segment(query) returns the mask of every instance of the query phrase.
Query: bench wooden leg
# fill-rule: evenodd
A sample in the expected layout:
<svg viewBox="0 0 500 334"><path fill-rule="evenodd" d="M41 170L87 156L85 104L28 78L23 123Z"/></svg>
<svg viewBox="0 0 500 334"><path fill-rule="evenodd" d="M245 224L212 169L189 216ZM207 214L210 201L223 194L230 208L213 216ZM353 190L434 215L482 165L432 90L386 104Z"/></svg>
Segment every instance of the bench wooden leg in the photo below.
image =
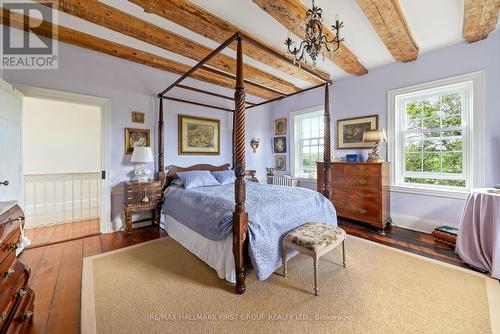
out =
<svg viewBox="0 0 500 334"><path fill-rule="evenodd" d="M282 252L283 270L283 274L286 278L287 272L287 256L288 250L286 246L283 246L282 248Z"/></svg>
<svg viewBox="0 0 500 334"><path fill-rule="evenodd" d="M343 261L343 265L344 269L346 267L345 260L345 238L342 242L342 249Z"/></svg>
<svg viewBox="0 0 500 334"><path fill-rule="evenodd" d="M313 258L314 262L314 286L315 296L318 296L318 286L317 282L318 278L318 260L319 260L317 256Z"/></svg>

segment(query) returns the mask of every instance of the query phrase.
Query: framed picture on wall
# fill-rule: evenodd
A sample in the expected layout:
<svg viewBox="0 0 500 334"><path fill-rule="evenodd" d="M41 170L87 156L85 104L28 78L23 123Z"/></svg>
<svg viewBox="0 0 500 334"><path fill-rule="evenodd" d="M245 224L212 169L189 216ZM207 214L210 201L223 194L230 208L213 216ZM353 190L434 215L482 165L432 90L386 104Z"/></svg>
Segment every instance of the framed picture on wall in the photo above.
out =
<svg viewBox="0 0 500 334"><path fill-rule="evenodd" d="M145 122L145 113L141 112L132 111L132 121L133 123L137 123L144 124Z"/></svg>
<svg viewBox="0 0 500 334"><path fill-rule="evenodd" d="M376 129L378 128L378 115L371 115L369 116L359 117L347 119L337 120L337 149L367 149L373 147L373 143L363 143L363 135L365 130Z"/></svg>
<svg viewBox="0 0 500 334"><path fill-rule="evenodd" d="M147 129L125 128L125 154L132 154L134 147L138 146L145 147L150 147L150 131L151 130Z"/></svg>
<svg viewBox="0 0 500 334"><path fill-rule="evenodd" d="M287 151L286 141L286 137L282 136L284 137L274 137L273 140L273 149L274 153L286 153Z"/></svg>
<svg viewBox="0 0 500 334"><path fill-rule="evenodd" d="M284 154L274 155L275 163L275 170L278 171L286 171L286 155Z"/></svg>
<svg viewBox="0 0 500 334"><path fill-rule="evenodd" d="M280 119L276 119L274 125L275 135L279 136L286 135L286 118L282 118Z"/></svg>
<svg viewBox="0 0 500 334"><path fill-rule="evenodd" d="M220 120L178 114L178 148L179 154L186 155L220 155Z"/></svg>

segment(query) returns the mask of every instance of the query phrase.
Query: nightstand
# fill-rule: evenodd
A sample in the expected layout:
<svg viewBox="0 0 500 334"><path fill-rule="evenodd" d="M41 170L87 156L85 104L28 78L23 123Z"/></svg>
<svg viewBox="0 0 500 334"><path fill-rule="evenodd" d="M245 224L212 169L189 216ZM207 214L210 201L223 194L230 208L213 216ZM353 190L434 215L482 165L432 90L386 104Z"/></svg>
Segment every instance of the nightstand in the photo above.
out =
<svg viewBox="0 0 500 334"><path fill-rule="evenodd" d="M139 213L149 211L151 212L152 219L154 223L158 224L158 229L160 225L160 218L162 203L162 181L155 181L151 180L151 181L142 182L132 181L125 182L125 189L126 199L124 205L124 212L127 232L131 233L133 228L132 215L135 213Z"/></svg>

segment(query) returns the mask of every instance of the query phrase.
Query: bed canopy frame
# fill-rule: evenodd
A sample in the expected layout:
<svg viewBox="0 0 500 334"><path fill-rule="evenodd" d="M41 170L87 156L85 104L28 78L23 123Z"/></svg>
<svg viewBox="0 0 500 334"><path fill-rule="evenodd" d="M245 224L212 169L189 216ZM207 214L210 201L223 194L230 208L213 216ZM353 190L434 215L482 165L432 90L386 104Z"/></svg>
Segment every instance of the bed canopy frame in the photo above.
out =
<svg viewBox="0 0 500 334"><path fill-rule="evenodd" d="M323 195L328 198L331 190L331 144L329 98L329 86L332 82L322 77L313 70L307 67L300 68L320 80L320 84L288 94L283 93L274 89L252 82L251 84L280 95L278 97L258 103L253 103L246 101L245 84L243 69L243 60L242 43L247 42L258 48L283 61L294 64L293 60L289 59L273 49L240 32L236 32L228 39L168 87L158 94L159 102L158 143L158 170L157 175L160 180L168 180L164 170L164 100L168 100L233 112L233 156L232 167L235 172L235 208L233 214L233 252L235 261L236 279L235 289L237 294L243 294L245 290L245 270L247 258L247 245L248 215L245 208L246 190L244 178L245 174L245 110L253 108L278 100L310 90L322 87L324 88L324 173ZM235 92L233 97L223 95L181 84L183 80L189 77L199 68L235 80ZM234 100L235 106L234 110L198 102L166 96L167 93L175 87L223 99ZM237 42L236 75L229 74L204 65L210 60L233 42ZM190 168L182 168L186 170Z"/></svg>

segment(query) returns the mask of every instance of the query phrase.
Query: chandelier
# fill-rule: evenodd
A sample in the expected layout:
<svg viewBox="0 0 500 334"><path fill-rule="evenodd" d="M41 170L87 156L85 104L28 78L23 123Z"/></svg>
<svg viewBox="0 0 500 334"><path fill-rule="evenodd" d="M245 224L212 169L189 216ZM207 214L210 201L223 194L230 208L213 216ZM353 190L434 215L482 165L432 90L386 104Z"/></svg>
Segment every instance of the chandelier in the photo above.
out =
<svg viewBox="0 0 500 334"><path fill-rule="evenodd" d="M312 0L312 8L306 12L305 29L305 39L300 43L299 47L293 47L294 41L289 37L285 40L285 44L287 47L287 52L294 56L294 63L299 61L299 68L302 60L307 64L307 57L311 58L314 68L316 65L317 59L320 54L322 55L324 61L324 54L322 50L323 45L328 52L336 52L340 48L340 44L344 39L340 39L339 34L340 29L343 28L343 22L340 23L337 16L335 25L331 26L335 34L335 37L330 42L323 33L323 18L322 9L315 5L315 1Z"/></svg>

